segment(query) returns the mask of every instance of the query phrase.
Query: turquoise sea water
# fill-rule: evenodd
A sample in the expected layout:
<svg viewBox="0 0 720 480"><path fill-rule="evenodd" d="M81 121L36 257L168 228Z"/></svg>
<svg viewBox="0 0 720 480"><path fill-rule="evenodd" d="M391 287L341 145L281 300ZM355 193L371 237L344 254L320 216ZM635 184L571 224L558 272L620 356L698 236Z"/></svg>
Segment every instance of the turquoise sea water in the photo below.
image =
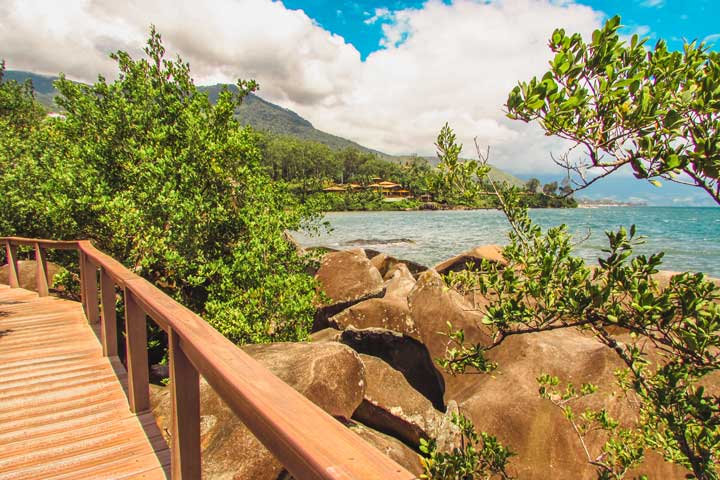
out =
<svg viewBox="0 0 720 480"><path fill-rule="evenodd" d="M507 243L508 224L500 212L492 210L468 211L355 212L336 212L327 214L325 218L334 230L315 238L299 232L296 236L304 246L326 246L334 248L353 248L359 246L376 249L398 257L431 266L456 254L478 245ZM531 211L531 216L544 227L566 223L578 242L590 233L590 237L577 246L576 252L591 264L595 264L601 249L608 245L604 231L636 223L639 234L646 236L646 244L637 249L638 253L666 252L662 269L681 271L702 271L714 277L720 277L720 207L601 207L570 209L539 209ZM358 245L348 245L349 241Z"/></svg>

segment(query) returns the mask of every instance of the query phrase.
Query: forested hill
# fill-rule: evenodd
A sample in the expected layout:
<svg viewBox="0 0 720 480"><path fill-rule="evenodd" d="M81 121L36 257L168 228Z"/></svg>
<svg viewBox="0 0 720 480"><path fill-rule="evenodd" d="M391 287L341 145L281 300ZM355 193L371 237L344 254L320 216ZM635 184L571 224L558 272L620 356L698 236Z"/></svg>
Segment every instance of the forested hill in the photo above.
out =
<svg viewBox="0 0 720 480"><path fill-rule="evenodd" d="M334 149L342 149L350 147L369 152L376 153L384 157L388 155L363 146L350 140L327 133L314 128L310 122L294 112L267 101L256 95L250 94L236 112L238 119L244 124L248 124L257 129L279 134L289 135L303 139L322 143ZM54 112L58 109L53 100L57 93L52 82L58 78L29 72L8 70L5 73L6 79L24 82L27 78L32 80L37 100L49 110ZM208 93L210 100L214 103L223 86L237 92L236 85L219 85L199 86L198 90Z"/></svg>
<svg viewBox="0 0 720 480"><path fill-rule="evenodd" d="M256 95L250 94L236 112L237 117L241 123L248 124L257 129L283 135L287 135L327 145L334 150L339 150L347 148L354 148L362 151L376 154L385 160L399 163L412 158L408 156L393 156L368 148L350 140L315 129L309 121L292 111L267 101ZM24 71L5 70L5 79L23 82L27 79L32 80L37 100L50 111L57 111L58 107L54 102L54 98L57 94L52 82L58 78ZM524 185L523 181L512 175L493 167L491 175L495 180L504 181L514 185ZM218 85L197 87L201 91L207 92L210 99L213 103L224 86L232 90L238 89L235 85ZM433 165L437 163L437 157L424 157Z"/></svg>
<svg viewBox="0 0 720 480"><path fill-rule="evenodd" d="M29 79L32 81L36 100L44 106L50 111L55 111L59 108L54 104L54 97L58 94L52 83L59 77L46 76L30 72L7 70L4 73L4 80L14 80L21 83Z"/></svg>
<svg viewBox="0 0 720 480"><path fill-rule="evenodd" d="M337 150L350 147L369 152L376 153L382 156L388 156L380 152L370 149L350 140L324 132L315 128L310 122L293 111L269 102L254 94L250 94L244 100L242 105L237 110L236 115L241 123L250 125L257 129L279 134L288 135L321 143ZM218 84L210 86L201 86L197 88L208 93L210 100L214 103L223 87L227 87L232 91L237 91L237 86Z"/></svg>

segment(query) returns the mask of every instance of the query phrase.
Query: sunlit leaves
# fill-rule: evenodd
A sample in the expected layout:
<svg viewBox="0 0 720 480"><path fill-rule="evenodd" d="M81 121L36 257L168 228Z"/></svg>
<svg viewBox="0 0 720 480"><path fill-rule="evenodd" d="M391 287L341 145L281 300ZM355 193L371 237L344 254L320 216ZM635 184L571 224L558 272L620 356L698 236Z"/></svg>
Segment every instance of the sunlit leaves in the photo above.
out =
<svg viewBox="0 0 720 480"><path fill-rule="evenodd" d="M299 339L306 336L312 320L315 283L305 272L307 262L283 236L285 229L294 229L313 217L308 207L299 205L282 183L275 183L262 171L258 136L251 130L240 126L233 115L243 96L257 88L255 81L239 81L239 96L223 90L214 105L193 84L188 64L179 59L167 59L159 34L152 28L143 58L135 59L123 51L111 55L118 65L118 80L111 83L100 77L94 85L77 84L62 77L57 83L59 105L67 112L64 120L39 122L36 135L22 143L25 151L10 168L2 168L2 203L0 225L6 233L55 238L88 238L137 273L150 280L185 305L198 312L235 342ZM22 140L16 127L8 137ZM0 146L0 160L7 161Z"/></svg>
<svg viewBox="0 0 720 480"><path fill-rule="evenodd" d="M507 266L485 261L476 269L449 275L448 283L459 289L475 289L487 299L483 323L491 332L492 342L485 344L466 344L463 330L454 330L450 325L448 353L438 363L455 375L467 368L482 372L502 368L489 362L486 354L511 335L530 334L554 329L576 327L588 331L619 356L628 369L617 373L618 385L639 400L639 419L633 427L621 428L602 409L575 414L570 404L574 399L592 394L596 388L590 385L559 387L559 379L548 375L539 378L541 396L553 401L580 433L594 425L608 434L601 456L589 459L599 470L600 478L621 478L628 469L639 462L646 448L653 448L667 460L687 467L698 479L716 479L718 474L720 435L720 404L717 392L703 387L720 368L720 289L701 274L684 273L673 276L667 286L661 286L655 278L664 254L634 255L634 247L643 242L634 226L606 232L608 244L594 269L573 255L571 239L564 225L544 231L530 219L527 209L521 206L517 190L501 188L497 191L502 209L512 227L508 244L503 251ZM626 332L630 336L620 341L612 332Z"/></svg>
<svg viewBox="0 0 720 480"><path fill-rule="evenodd" d="M529 122L537 121L549 135L556 135L574 142L588 156L573 165L595 167L601 172L607 172L620 165L629 164L638 178L662 177L677 181L673 174L683 171L689 175L691 182L707 191L720 204L720 132L720 54L694 42L685 44L682 52L668 50L666 43L660 39L653 48L646 47L647 40L634 35L627 44L619 37L620 19L613 16L604 26L593 33L591 41L586 43L579 34L568 35L560 28L552 34L549 45L555 56L549 63L550 68L543 76L517 85L509 94L506 105L509 117ZM578 182L582 187L588 180L582 168L577 168Z"/></svg>

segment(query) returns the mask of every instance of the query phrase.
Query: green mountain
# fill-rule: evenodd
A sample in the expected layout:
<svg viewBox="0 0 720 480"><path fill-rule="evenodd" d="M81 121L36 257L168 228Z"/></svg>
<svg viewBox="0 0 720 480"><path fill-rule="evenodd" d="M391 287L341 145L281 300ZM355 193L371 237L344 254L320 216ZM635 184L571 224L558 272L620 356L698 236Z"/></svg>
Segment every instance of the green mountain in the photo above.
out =
<svg viewBox="0 0 720 480"><path fill-rule="evenodd" d="M388 156L380 152L370 149L350 140L318 130L307 120L290 110L269 102L254 94L250 94L244 100L242 104L236 111L237 118L242 124L250 125L254 128L278 134L288 135L324 144L334 149L342 149L350 147L369 152L377 153L382 156ZM233 85L216 84L211 86L199 86L198 89L208 93L210 100L214 102L224 87L233 92L237 92L237 87Z"/></svg>
<svg viewBox="0 0 720 480"><path fill-rule="evenodd" d="M31 80L35 91L36 100L44 106L48 111L57 111L59 107L55 106L54 97L58 94L52 83L59 77L53 77L22 71L5 70L4 75L5 80L13 80L22 83L29 79Z"/></svg>
<svg viewBox="0 0 720 480"><path fill-rule="evenodd" d="M284 135L288 135L324 144L334 149L355 148L363 151L375 153L386 160L400 163L413 158L409 156L393 156L363 146L350 140L324 132L315 128L309 121L292 111L267 101L254 94L250 94L236 111L236 115L239 121L256 129ZM36 99L50 111L59 111L54 99L58 94L52 83L59 77L54 77L37 74L31 72L7 70L5 74L5 79L23 82L30 78L36 93ZM492 166L491 177L496 180L519 186L524 185L525 181ZM209 86L199 86L198 89L207 93L210 100L214 102L224 87L236 92L238 86L217 84ZM432 165L436 165L438 161L436 157L425 157Z"/></svg>

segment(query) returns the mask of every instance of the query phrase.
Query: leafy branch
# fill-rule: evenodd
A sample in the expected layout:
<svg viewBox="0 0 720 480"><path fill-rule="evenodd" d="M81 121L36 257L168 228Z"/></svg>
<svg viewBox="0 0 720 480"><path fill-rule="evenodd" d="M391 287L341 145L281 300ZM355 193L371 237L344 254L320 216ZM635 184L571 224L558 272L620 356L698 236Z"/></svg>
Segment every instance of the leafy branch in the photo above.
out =
<svg viewBox="0 0 720 480"><path fill-rule="evenodd" d="M462 330L449 329L450 347L438 363L450 373L459 374L469 369L486 373L497 366L485 356L510 336L574 327L591 332L595 338L614 351L627 367L628 376L621 385L634 392L640 403L639 428L645 446L655 449L667 460L688 467L698 479L717 479L720 432L719 397L703 388L703 382L720 367L720 290L700 274L687 273L674 276L667 287L661 289L654 277L661 265L663 253L633 256L633 248L643 241L633 226L606 233L608 245L595 268L587 266L581 258L573 256L571 239L564 225L544 231L530 219L527 209L520 205L517 190L495 187L502 209L512 227L508 245L502 250L508 265L483 261L478 270L449 275L449 283L453 286L478 290L490 303L484 307L483 323L492 335L488 344L465 344ZM479 163L458 167L452 162L441 162L440 167L447 170L456 186L483 178L487 157L482 155ZM443 128L438 141L442 151L457 156L458 146L446 142L453 137ZM628 441L625 451L618 451L608 458L635 458L633 442ZM619 449L623 444L611 435L605 449ZM613 332L629 332L630 342L621 343ZM626 470L618 467L613 475L621 475Z"/></svg>

